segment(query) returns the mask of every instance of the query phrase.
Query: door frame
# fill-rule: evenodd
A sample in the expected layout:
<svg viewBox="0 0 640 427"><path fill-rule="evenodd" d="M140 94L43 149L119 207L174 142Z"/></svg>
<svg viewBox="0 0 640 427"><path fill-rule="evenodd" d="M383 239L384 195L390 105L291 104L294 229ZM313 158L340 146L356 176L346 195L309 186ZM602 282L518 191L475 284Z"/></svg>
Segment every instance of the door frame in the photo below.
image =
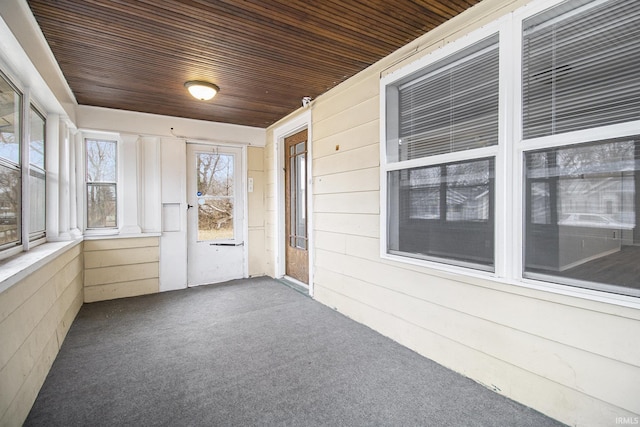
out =
<svg viewBox="0 0 640 427"><path fill-rule="evenodd" d="M277 239L276 243L275 272L276 278L284 278L286 273L285 204L285 182L284 161L285 149L284 144L285 138L305 129L307 129L307 204L308 257L309 261L308 270L309 274L308 281L308 287L309 295L313 297L314 293L314 265L313 261L314 257L313 208L313 181L312 168L313 162L311 114L311 109L307 109L299 115L273 130L273 141L275 149L275 158L274 165L276 172L276 202L277 216L276 233Z"/></svg>
<svg viewBox="0 0 640 427"><path fill-rule="evenodd" d="M240 163L241 165L241 179L240 188L242 189L243 213L243 219L241 224L243 235L243 278L248 278L249 249L248 234L249 236L248 223L248 200L247 177L248 175L247 144L234 144L221 142L197 140L198 139L187 139L185 145L186 168L185 175L185 208L188 203L188 178L186 174L190 173L188 147L190 145L200 145L214 147L240 149L241 153ZM189 258L188 239L190 226L187 214L185 212L185 217L186 227L185 231L186 251L185 255L186 261L186 268L185 287L189 288L188 279Z"/></svg>

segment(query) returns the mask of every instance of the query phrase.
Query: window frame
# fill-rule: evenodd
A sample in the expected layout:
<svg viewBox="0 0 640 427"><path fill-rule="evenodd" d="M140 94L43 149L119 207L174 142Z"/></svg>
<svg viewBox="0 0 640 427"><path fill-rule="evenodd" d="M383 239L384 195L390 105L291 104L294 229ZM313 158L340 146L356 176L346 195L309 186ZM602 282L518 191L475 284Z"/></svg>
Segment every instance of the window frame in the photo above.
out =
<svg viewBox="0 0 640 427"><path fill-rule="evenodd" d="M17 118L18 124L14 123L14 128L18 133L17 139L18 153L17 162L14 162L9 159L0 158L0 164L17 171L19 176L19 185L18 194L20 198L16 212L16 231L19 240L15 242L10 242L0 245L0 252L3 258L14 254L23 251L26 247L28 240L24 238L25 225L24 192L24 175L23 177L25 158L24 150L25 140L25 131L27 128L25 117L25 106L28 102L25 92L6 74L0 70L0 78L19 96L19 104L17 110L19 117Z"/></svg>
<svg viewBox="0 0 640 427"><path fill-rule="evenodd" d="M31 101L29 108L29 113L33 112L42 119L43 125L43 148L44 152L43 157L43 167L41 168L35 167L36 171L42 173L44 176L44 192L45 196L44 211L44 229L33 232L30 228L26 234L28 238L30 247L46 242L46 231L47 225L46 221L47 217L46 201L47 187L47 173L46 166L47 156L46 152L47 140L47 134L46 130L47 122L46 117L36 105ZM26 163L28 170L26 175L26 179L23 179L23 186L29 185L30 190L29 179L34 165L31 161L30 155L31 149L31 133L29 129L28 136L28 141L25 141L25 151L29 151L28 161ZM29 200L28 218L30 223L32 211L31 208L31 197ZM31 128L30 119L28 125L30 130ZM29 227L25 222L25 227Z"/></svg>
<svg viewBox="0 0 640 427"><path fill-rule="evenodd" d="M498 36L498 79L502 82L506 74L504 55L502 30L506 17L502 17L494 22L420 58L409 64L383 76L380 80L380 156L380 256L384 259L440 270L482 277L495 277L502 268L498 254L499 248L499 238L505 233L501 228L503 216L498 207L504 196L504 190L499 184L498 176L503 176L505 167L505 155L504 151L506 131L503 120L498 120L498 143L494 145L449 153L445 153L408 160L388 160L387 147L387 105L387 86L400 82L412 75L430 67L469 48L481 41L496 35ZM440 166L455 163L468 162L492 157L494 165L494 188L493 201L495 208L493 217L494 223L494 263L492 271L488 271L473 264L451 260L434 260L430 258L414 257L392 253L389 243L389 231L387 222L389 218L388 198L389 192L388 176L390 172L430 166ZM498 115L500 119L507 102L503 85L498 86Z"/></svg>
<svg viewBox="0 0 640 427"><path fill-rule="evenodd" d="M22 87L17 80L0 68L0 77L19 95L20 103L18 111L20 115L19 122L16 126L19 130L18 144L19 150L18 163L3 160L2 164L15 168L19 173L20 188L19 192L20 200L18 209L20 217L17 223L17 231L20 237L19 242L3 244L0 248L0 260L10 257L19 253L28 251L37 246L47 242L47 234L46 189L47 184L46 155L47 115L32 96L31 91L28 87ZM32 111L42 119L43 129L43 147L44 151L43 162L43 168L36 168L44 175L45 191L44 229L33 233L30 229L31 216L30 185L29 179L32 171L32 165L30 161L31 125L31 115Z"/></svg>
<svg viewBox="0 0 640 427"><path fill-rule="evenodd" d="M119 185L121 178L120 162L121 148L120 138L116 134L106 133L99 133L97 134L88 132L83 134L82 141L82 154L83 160L82 164L83 182L83 195L82 199L83 203L83 228L85 235L89 236L96 235L109 235L118 234L122 225L122 220L121 185ZM89 223L88 219L89 215L88 190L90 184L107 185L115 185L115 213L116 217L114 226L106 227L89 227ZM87 153L87 140L97 141L110 142L115 144L115 181L89 181L87 174L87 164L88 160Z"/></svg>
<svg viewBox="0 0 640 427"><path fill-rule="evenodd" d="M525 189L525 157L528 152L632 136L640 134L640 120L609 125L528 139L523 139L523 94L522 86L523 46L523 20L564 2L564 0L537 0L519 8L441 47L433 45L432 51L410 63L381 73L380 86L380 257L387 260L429 269L463 275L474 283L479 283L475 279L487 279L491 282L622 305L640 307L638 296L616 293L614 285L593 286L589 288L549 281L541 277L525 277L524 267ZM386 86L464 49L496 32L499 32L499 73L500 77L499 98L499 137L497 146L483 148L471 153L466 152L450 153L402 162L387 162L386 107ZM493 273L434 261L411 258L388 253L388 200L387 175L389 171L460 161L493 156L495 160L495 269Z"/></svg>

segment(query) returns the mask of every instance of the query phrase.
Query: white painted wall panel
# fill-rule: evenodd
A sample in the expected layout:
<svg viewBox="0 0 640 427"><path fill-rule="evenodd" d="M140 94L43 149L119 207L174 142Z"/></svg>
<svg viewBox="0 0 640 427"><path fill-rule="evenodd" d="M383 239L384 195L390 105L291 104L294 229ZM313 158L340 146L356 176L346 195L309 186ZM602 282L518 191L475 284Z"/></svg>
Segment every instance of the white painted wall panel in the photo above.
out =
<svg viewBox="0 0 640 427"><path fill-rule="evenodd" d="M186 177L186 144L183 140L164 138L161 141L161 174L162 178L161 195L162 204L170 204L180 212L177 219L174 214L171 229L163 232L160 241L160 270L159 287L160 291L166 291L187 288L187 252Z"/></svg>
<svg viewBox="0 0 640 427"><path fill-rule="evenodd" d="M326 156L332 155L336 153L336 146L338 146L340 151L344 152L362 147L379 143L379 122L377 119L374 121L370 121L358 126L348 129L341 133L333 135L320 139L314 139L313 145L314 155L314 159L319 159Z"/></svg>
<svg viewBox="0 0 640 427"><path fill-rule="evenodd" d="M82 245L78 243L0 293L0 394L0 425L21 425L25 419L55 358L71 324L81 306L83 298L82 277Z"/></svg>
<svg viewBox="0 0 640 427"><path fill-rule="evenodd" d="M339 193L350 193L354 192L379 190L379 168L370 168L324 176L314 177L314 194Z"/></svg>
<svg viewBox="0 0 640 427"><path fill-rule="evenodd" d="M332 155L320 158L316 158L313 163L314 176L320 176L368 168L377 167L380 165L378 157L379 149L379 145L368 145L368 146L346 151L338 150Z"/></svg>
<svg viewBox="0 0 640 427"><path fill-rule="evenodd" d="M379 192L375 191L366 191L362 192L349 193L319 194L314 197L314 212L319 213L355 213L376 214L380 214L379 197Z"/></svg>
<svg viewBox="0 0 640 427"><path fill-rule="evenodd" d="M330 231L350 235L359 235L373 237L378 237L379 233L379 219L377 215L354 214L315 213L315 230L324 231Z"/></svg>
<svg viewBox="0 0 640 427"><path fill-rule="evenodd" d="M336 116L332 116L324 120L317 122L314 121L313 136L314 140L321 140L329 136L338 134L350 129L367 123L377 119L379 114L379 100L377 97L365 101L359 104L353 106L349 109ZM339 116L339 120L335 119Z"/></svg>

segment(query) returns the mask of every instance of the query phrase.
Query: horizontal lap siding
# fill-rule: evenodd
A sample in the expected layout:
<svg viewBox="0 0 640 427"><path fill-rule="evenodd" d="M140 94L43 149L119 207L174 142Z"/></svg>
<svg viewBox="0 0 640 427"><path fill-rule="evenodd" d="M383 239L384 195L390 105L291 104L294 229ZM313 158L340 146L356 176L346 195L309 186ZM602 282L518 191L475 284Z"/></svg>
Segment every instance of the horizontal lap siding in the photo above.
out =
<svg viewBox="0 0 640 427"><path fill-rule="evenodd" d="M408 347L501 393L569 424L590 425L614 424L616 417L634 416L640 412L640 314L637 310L531 289L487 279L387 260L380 257L380 199L379 90L380 76L414 60L420 55L405 59L406 49L404 53L387 58L315 100L312 113L313 173L314 298L375 329ZM527 2L486 1L459 19L433 32L417 45L426 52L453 40ZM266 235L275 242L276 217L275 212L276 177L270 147L267 158L267 205L271 215ZM268 144L273 140L270 129Z"/></svg>
<svg viewBox="0 0 640 427"><path fill-rule="evenodd" d="M0 426L20 426L25 419L54 360L65 337L83 302L83 272L81 247L79 243L0 294Z"/></svg>
<svg viewBox="0 0 640 427"><path fill-rule="evenodd" d="M85 241L84 256L85 267L84 292L85 302L92 302L155 293L159 292L159 237L143 237L141 238L123 238Z"/></svg>

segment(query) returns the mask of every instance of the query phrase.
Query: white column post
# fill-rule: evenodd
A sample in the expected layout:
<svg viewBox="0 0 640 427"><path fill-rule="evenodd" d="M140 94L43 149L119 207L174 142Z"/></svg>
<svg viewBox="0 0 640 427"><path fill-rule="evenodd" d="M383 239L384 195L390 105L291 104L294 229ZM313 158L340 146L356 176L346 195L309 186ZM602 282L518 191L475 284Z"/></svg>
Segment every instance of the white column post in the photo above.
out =
<svg viewBox="0 0 640 427"><path fill-rule="evenodd" d="M69 224L71 237L76 238L80 237L82 233L80 232L78 224L78 182L77 177L78 173L77 162L77 152L79 147L78 140L81 143L82 138L80 134L77 130L75 130L69 134L69 176L70 220Z"/></svg>
<svg viewBox="0 0 640 427"><path fill-rule="evenodd" d="M84 142L84 135L80 132L78 132L75 137L75 148L74 155L75 153L76 183L76 214L78 231L81 235L84 231L86 226L85 217L86 212L85 205L86 185L85 181L86 169L85 171Z"/></svg>
<svg viewBox="0 0 640 427"><path fill-rule="evenodd" d="M142 230L139 224L138 203L139 198L138 191L138 171L139 167L138 154L138 135L131 135L123 134L119 159L120 163L119 172L120 179L118 183L118 191L121 196L122 204L121 212L122 212L121 234L140 234Z"/></svg>
<svg viewBox="0 0 640 427"><path fill-rule="evenodd" d="M69 138L69 129L66 120L61 118L59 128L59 233L58 240L70 240L71 238L69 225L70 221L69 166L70 161Z"/></svg>
<svg viewBox="0 0 640 427"><path fill-rule="evenodd" d="M146 137L141 139L141 181L140 185L141 215L141 223L143 232L153 233L157 233L161 232L161 175L160 166L161 162L160 155L160 138L156 137Z"/></svg>
<svg viewBox="0 0 640 427"><path fill-rule="evenodd" d="M58 240L59 228L58 218L59 214L59 151L58 145L60 124L59 115L55 114L51 114L47 117L46 126L46 183L46 235L48 240L53 241Z"/></svg>

